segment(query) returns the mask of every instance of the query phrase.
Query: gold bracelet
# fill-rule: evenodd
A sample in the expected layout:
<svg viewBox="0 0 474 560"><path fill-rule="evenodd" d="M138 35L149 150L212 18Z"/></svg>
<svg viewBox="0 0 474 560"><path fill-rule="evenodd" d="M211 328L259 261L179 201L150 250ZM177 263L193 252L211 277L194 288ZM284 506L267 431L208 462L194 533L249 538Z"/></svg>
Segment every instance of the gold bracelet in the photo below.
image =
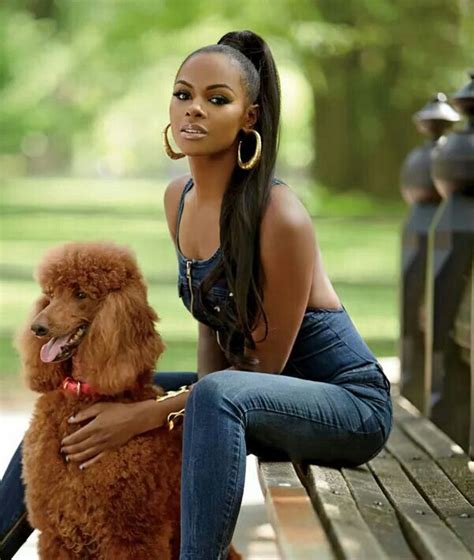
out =
<svg viewBox="0 0 474 560"><path fill-rule="evenodd" d="M187 392L190 390L187 385L183 385L176 391L169 391L165 393L165 395L160 396L156 397L156 401L159 402L176 396L185 392Z"/></svg>
<svg viewBox="0 0 474 560"><path fill-rule="evenodd" d="M179 411L175 412L171 412L167 417L167 421L169 430L171 431L174 427L175 426L174 421L180 416L184 418L184 413L185 409L184 408Z"/></svg>
<svg viewBox="0 0 474 560"><path fill-rule="evenodd" d="M187 385L183 385L176 391L169 391L164 394L166 395L156 397L156 401L160 402L169 398L175 397L180 394L191 391L190 390ZM179 417L184 417L184 413L185 409L181 409L181 410L169 413L167 417L167 424L170 431L174 428L175 424L175 420Z"/></svg>

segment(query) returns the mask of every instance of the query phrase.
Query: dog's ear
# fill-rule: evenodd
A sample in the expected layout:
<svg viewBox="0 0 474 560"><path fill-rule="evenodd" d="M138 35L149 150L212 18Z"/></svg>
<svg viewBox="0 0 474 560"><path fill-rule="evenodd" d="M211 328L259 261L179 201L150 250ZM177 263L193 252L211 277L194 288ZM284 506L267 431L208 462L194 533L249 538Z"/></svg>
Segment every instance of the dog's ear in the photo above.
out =
<svg viewBox="0 0 474 560"><path fill-rule="evenodd" d="M143 374L147 375L155 366L157 360L164 349L164 345L159 334L155 331L154 322L158 320L156 313L147 303L146 288L142 281L136 281L126 287L108 294L105 298L92 322L88 332L80 347L80 367L87 373L88 382L101 393L112 395L131 387Z"/></svg>
<svg viewBox="0 0 474 560"><path fill-rule="evenodd" d="M18 351L21 362L21 374L24 381L30 389L38 392L43 393L57 389L64 378L64 374L61 364L47 363L42 362L40 355L41 348L45 343L45 341L35 336L31 330L31 325L34 318L44 309L49 305L49 299L45 296L41 296L35 303L26 323L18 330L14 338L14 347Z"/></svg>

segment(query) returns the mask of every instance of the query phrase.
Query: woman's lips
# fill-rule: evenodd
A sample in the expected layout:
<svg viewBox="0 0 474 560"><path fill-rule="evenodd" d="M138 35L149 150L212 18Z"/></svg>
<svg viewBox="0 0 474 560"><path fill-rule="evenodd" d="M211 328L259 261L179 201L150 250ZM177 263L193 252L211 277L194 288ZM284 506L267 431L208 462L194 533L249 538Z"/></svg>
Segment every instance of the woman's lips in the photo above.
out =
<svg viewBox="0 0 474 560"><path fill-rule="evenodd" d="M192 123L188 122L183 124L181 128L180 133L183 138L187 140L197 140L201 139L206 136L208 132L206 128L202 125L197 123Z"/></svg>
<svg viewBox="0 0 474 560"><path fill-rule="evenodd" d="M202 138L206 136L207 134L208 133L198 131L192 132L185 131L181 131L180 133L183 138L189 140L197 140Z"/></svg>

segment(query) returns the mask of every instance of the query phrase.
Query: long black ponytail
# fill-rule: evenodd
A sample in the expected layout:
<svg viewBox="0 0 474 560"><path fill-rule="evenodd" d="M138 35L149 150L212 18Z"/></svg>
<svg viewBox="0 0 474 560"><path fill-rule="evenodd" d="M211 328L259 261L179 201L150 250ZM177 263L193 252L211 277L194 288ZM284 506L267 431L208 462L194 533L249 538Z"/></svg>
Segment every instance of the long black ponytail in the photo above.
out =
<svg viewBox="0 0 474 560"><path fill-rule="evenodd" d="M199 286L198 296L209 318L219 331L219 341L230 363L239 369L255 369L259 361L245 356L244 346L254 350L255 344L251 332L261 318L268 327L263 307L263 275L260 256L260 226L263 214L268 202L274 171L279 142L280 104L280 81L272 54L266 42L258 35L249 30L228 32L214 45L209 45L191 53L186 60L199 53L209 52L226 54L238 62L242 69L242 75L249 103L258 103L258 116L254 128L260 133L262 141L262 154L259 162L252 170L243 170L236 164L223 197L220 220L220 238L221 256L219 261ZM207 296L211 287L225 276L231 295L227 304L217 314ZM255 152L254 134L245 135L241 130L238 137L242 142L241 156L243 161L249 160Z"/></svg>

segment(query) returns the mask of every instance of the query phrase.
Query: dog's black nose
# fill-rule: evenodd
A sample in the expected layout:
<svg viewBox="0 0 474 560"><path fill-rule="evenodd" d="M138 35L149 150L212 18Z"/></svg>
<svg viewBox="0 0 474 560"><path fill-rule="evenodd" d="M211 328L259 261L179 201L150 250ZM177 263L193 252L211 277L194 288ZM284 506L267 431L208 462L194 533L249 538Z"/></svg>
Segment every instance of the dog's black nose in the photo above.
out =
<svg viewBox="0 0 474 560"><path fill-rule="evenodd" d="M38 336L45 336L48 332L48 328L43 325L39 324L34 324L31 326L31 330Z"/></svg>

